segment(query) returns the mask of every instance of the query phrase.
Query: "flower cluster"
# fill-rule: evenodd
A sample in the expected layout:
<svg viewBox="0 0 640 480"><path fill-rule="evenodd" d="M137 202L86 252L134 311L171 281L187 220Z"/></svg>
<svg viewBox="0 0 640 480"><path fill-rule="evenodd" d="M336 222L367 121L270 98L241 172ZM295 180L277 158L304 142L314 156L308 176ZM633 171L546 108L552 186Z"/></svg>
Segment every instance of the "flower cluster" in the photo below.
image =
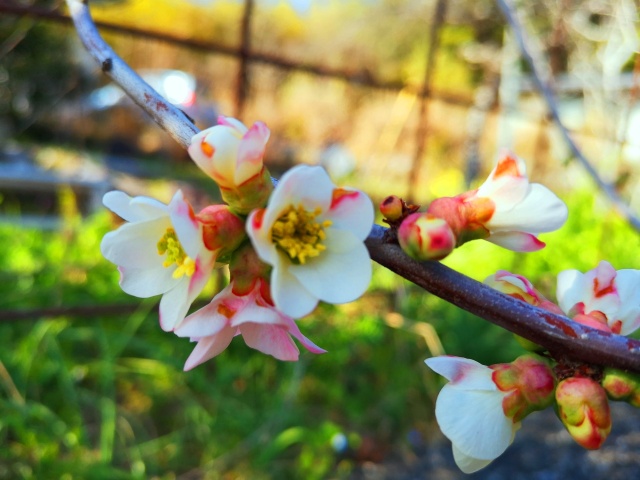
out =
<svg viewBox="0 0 640 480"><path fill-rule="evenodd" d="M179 190L168 205L146 197L131 197L120 191L106 193L103 203L126 222L116 230L105 235L101 245L103 256L118 266L122 290L137 297L162 296L159 309L160 327L197 343L183 368L187 371L220 354L238 334L249 347L284 361L297 361L300 353L293 338L312 354L326 352L301 333L296 320L311 313L320 302L343 303L355 300L366 291L372 274L368 251L364 243L372 228L374 213L370 199L361 191L336 187L322 168L300 165L286 172L276 186L262 161L270 130L260 121L249 129L236 119L220 117L217 125L194 136L188 151L195 163L218 184L224 204L210 205L196 213ZM640 407L640 375L578 363L520 338L530 352L509 363L486 366L472 360L449 356L426 359L427 366L448 380L436 400L436 418L444 435L451 439L454 459L462 471L469 474L483 468L509 448L525 416L554 404L559 417L573 438L586 449L600 448L612 428L608 399L623 400ZM537 251L545 246L536 235L561 228L567 218L567 206L545 186L529 183L523 161L506 152L480 188L456 196L434 199L424 213L392 195L379 205L391 235L408 255L419 260L440 260L467 241L483 239L517 252ZM573 269L558 274L556 303L547 299L523 276L501 270L484 281L494 289L526 303L608 333L629 335L640 327L640 270L617 270L604 261L586 274ZM192 303L204 289L215 267L228 264L230 283L213 297L209 304L189 314Z"/></svg>
<svg viewBox="0 0 640 480"><path fill-rule="evenodd" d="M542 249L546 245L537 238L538 234L559 229L566 221L568 214L567 206L553 193L543 185L529 183L524 162L514 155L504 153L487 179L479 188L456 196L439 198L431 202L426 212L410 214L403 218L398 229L398 241L407 254L419 260L440 260L459 246L471 240L484 239L510 250L521 252L530 252ZM395 203L385 198L382 211L392 210L389 206ZM399 220L395 218L388 222L393 226Z"/></svg>
<svg viewBox="0 0 640 480"><path fill-rule="evenodd" d="M439 395L436 405L436 418L443 432L452 442L455 461L463 472L470 473L484 467L504 452L511 443L523 417L554 402L559 418L575 441L588 450L600 448L612 428L608 398L627 401L635 406L640 406L640 376L612 369L601 369L560 359L552 366L549 360L529 354L512 363L486 367L471 360L453 357L437 357L426 360L428 366L449 380ZM607 262L603 261L594 269L585 273L574 270L562 271L558 276L556 293L558 305L547 299L525 277L501 270L484 282L501 292L519 300L557 314L566 315L579 323L612 333L630 334L640 327L640 270L616 270ZM543 348L529 342L526 346L535 351L544 352Z"/></svg>
<svg viewBox="0 0 640 480"><path fill-rule="evenodd" d="M361 191L336 187L321 167L297 166L285 174L275 188L263 161L264 152L270 133L265 124L259 122L248 128L234 118L220 117L217 125L195 135L188 150L195 163L218 184L225 204L207 206L196 214L179 190L168 205L146 197L131 197L116 190L105 195L104 204L127 223L105 236L101 245L102 255L118 266L121 286L125 292L140 297L162 295L159 314L161 328L198 343L184 366L188 370L224 351L234 336L241 334L247 345L281 360L297 361L299 352L291 336L312 353L325 352L300 332L295 320L312 312L319 302L342 303L353 301L363 294L370 282L371 268L368 252L363 242L372 228L374 214L371 200ZM216 266L229 264L230 283L206 306L187 316L192 303L202 291Z"/></svg>

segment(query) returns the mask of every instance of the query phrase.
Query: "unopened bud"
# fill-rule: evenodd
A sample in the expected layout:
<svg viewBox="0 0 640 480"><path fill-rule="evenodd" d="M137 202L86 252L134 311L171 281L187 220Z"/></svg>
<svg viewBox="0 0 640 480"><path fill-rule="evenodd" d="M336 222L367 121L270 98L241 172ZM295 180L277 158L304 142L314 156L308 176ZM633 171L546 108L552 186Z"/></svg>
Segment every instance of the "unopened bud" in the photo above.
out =
<svg viewBox="0 0 640 480"><path fill-rule="evenodd" d="M636 407L640 407L640 375L611 368L607 368L604 372L604 376L602 385L609 397L614 400L625 401Z"/></svg>
<svg viewBox="0 0 640 480"><path fill-rule="evenodd" d="M506 416L518 422L534 411L542 410L552 403L555 383L555 376L547 361L537 356L528 354L517 358L513 363L501 364L490 366L494 371L492 378L497 387L502 391L509 392L503 400L503 409Z"/></svg>
<svg viewBox="0 0 640 480"><path fill-rule="evenodd" d="M443 220L427 213L415 213L408 216L402 223L398 230L398 236L399 244L406 253L413 258L419 260L439 260L445 257L452 252L456 244L456 239L448 224Z"/></svg>
<svg viewBox="0 0 640 480"><path fill-rule="evenodd" d="M243 220L233 213L227 205L212 205L203 209L197 216L198 220L203 224L203 241L207 249L218 252L218 259L233 252L246 238L245 224Z"/></svg>
<svg viewBox="0 0 640 480"><path fill-rule="evenodd" d="M393 222L397 220L401 219L404 213L404 203L402 199L394 195L392 195L387 197L381 202L379 207L380 211L384 217L388 222Z"/></svg>
<svg viewBox="0 0 640 480"><path fill-rule="evenodd" d="M560 382L556 389L556 400L558 407L558 416L576 442L586 449L599 449L610 433L611 427L611 421L610 410L605 390L599 383L589 377L571 377Z"/></svg>

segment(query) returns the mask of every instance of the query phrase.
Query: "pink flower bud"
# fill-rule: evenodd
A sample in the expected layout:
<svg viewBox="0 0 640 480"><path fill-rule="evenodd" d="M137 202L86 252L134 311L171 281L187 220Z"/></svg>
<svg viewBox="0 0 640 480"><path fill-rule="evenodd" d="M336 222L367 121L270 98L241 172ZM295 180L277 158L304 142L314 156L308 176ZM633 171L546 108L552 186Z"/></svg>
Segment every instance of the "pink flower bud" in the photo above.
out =
<svg viewBox="0 0 640 480"><path fill-rule="evenodd" d="M576 442L587 449L599 449L606 439L611 429L611 421L609 405L605 391L599 383L589 377L571 377L560 382L556 389L556 400L558 407L558 416Z"/></svg>
<svg viewBox="0 0 640 480"><path fill-rule="evenodd" d="M497 387L502 391L508 392L503 401L503 409L506 416L518 422L534 411L541 410L549 406L553 399L555 380L553 372L545 360L533 355L523 355L510 364L498 364L490 367L494 372L492 378Z"/></svg>
<svg viewBox="0 0 640 480"><path fill-rule="evenodd" d="M198 220L203 226L203 240L206 248L212 251L217 251L219 256L223 256L231 253L247 238L244 221L234 214L227 205L211 205L202 210L197 216Z"/></svg>
<svg viewBox="0 0 640 480"><path fill-rule="evenodd" d="M402 223L398 231L398 238L401 248L411 257L418 260L439 260L445 257L452 252L456 244L456 239L447 222L428 213L415 213L408 216Z"/></svg>
<svg viewBox="0 0 640 480"><path fill-rule="evenodd" d="M609 368L607 368L604 373L602 384L610 399L616 400L625 401L636 407L640 407L640 375Z"/></svg>

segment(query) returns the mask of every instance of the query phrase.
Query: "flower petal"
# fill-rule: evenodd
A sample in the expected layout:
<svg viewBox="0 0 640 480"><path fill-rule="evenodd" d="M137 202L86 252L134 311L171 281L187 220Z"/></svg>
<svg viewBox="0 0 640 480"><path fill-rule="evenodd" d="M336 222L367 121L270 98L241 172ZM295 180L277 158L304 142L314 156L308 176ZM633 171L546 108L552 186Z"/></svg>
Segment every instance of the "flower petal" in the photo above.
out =
<svg viewBox="0 0 640 480"><path fill-rule="evenodd" d="M272 225L265 225L264 220L265 208L252 211L247 220L246 228L252 244L259 257L266 263L274 266L278 261L278 254L277 249L271 238L271 231Z"/></svg>
<svg viewBox="0 0 640 480"><path fill-rule="evenodd" d="M485 467L491 463L494 459L488 460L482 460L469 456L465 454L457 448L455 444L452 444L452 449L454 460L459 469L464 473L467 474L473 473Z"/></svg>
<svg viewBox="0 0 640 480"><path fill-rule="evenodd" d="M114 231L107 233L103 238L101 244L101 252L105 258L115 264L132 268L152 268L163 264L164 258L158 253L156 245L171 225L168 217L162 217L150 221L124 224ZM170 268L175 270L175 266Z"/></svg>
<svg viewBox="0 0 640 480"><path fill-rule="evenodd" d="M245 341L248 346L264 353L275 357L276 359L286 361L297 361L299 356L299 351L285 329L281 326L250 323L244 323L239 327Z"/></svg>
<svg viewBox="0 0 640 480"><path fill-rule="evenodd" d="M318 303L318 299L309 292L300 282L300 281L281 265L275 265L271 274L271 292L276 308L286 315L295 318L299 318L311 313Z"/></svg>
<svg viewBox="0 0 640 480"><path fill-rule="evenodd" d="M146 197L132 197L121 191L112 191L106 193L103 198L103 204L112 211L128 222L146 221L155 219L160 217L167 216L168 210L166 205L154 199Z"/></svg>
<svg viewBox="0 0 640 480"><path fill-rule="evenodd" d="M194 212L190 204L185 201L182 192L178 190L169 205L169 209L171 222L180 243L186 254L193 259L197 257L201 251L205 249L204 242L202 236L202 226L197 220Z"/></svg>
<svg viewBox="0 0 640 480"><path fill-rule="evenodd" d="M200 338L211 336L216 334L222 330L229 322L228 318L218 312L218 308L221 302L215 300L188 316L174 329L174 333L179 337Z"/></svg>
<svg viewBox="0 0 640 480"><path fill-rule="evenodd" d="M509 208L500 208L501 205L496 202L497 208L487 225L491 232L509 230L518 230L531 233L537 233L554 231L560 228L566 221L568 217L568 210L566 204L550 190L541 184L532 184L526 196L518 204L510 204Z"/></svg>
<svg viewBox="0 0 640 480"><path fill-rule="evenodd" d="M318 346L302 334L294 320L288 317L284 317L285 326L288 330L289 334L296 338L307 350L313 353L318 354L326 353L326 351Z"/></svg>
<svg viewBox="0 0 640 480"><path fill-rule="evenodd" d="M196 346L185 363L184 371L190 370L204 362L216 356L227 348L236 333L236 329L229 327L222 329L217 335L209 336L199 340Z"/></svg>
<svg viewBox="0 0 640 480"><path fill-rule="evenodd" d="M525 197L529 190L529 181L526 174L526 167L522 159L508 153L503 153L487 179L478 189L475 196L490 198L495 202L497 208L513 205L519 202Z"/></svg>
<svg viewBox="0 0 640 480"><path fill-rule="evenodd" d="M517 428L505 415L502 407L503 393L499 391L464 390L452 384L448 384L443 387L436 401L436 418L443 434L449 438L461 452L468 456L483 460L493 460L503 453L512 442Z"/></svg>
<svg viewBox="0 0 640 480"><path fill-rule="evenodd" d="M357 190L339 189L334 189L332 204L329 210L324 217L332 221L332 228L351 231L360 241L364 240L369 234L372 228L374 217L374 210L373 205L369 197L365 194Z"/></svg>
<svg viewBox="0 0 640 480"><path fill-rule="evenodd" d="M327 237L325 242L326 250L318 257L312 259L303 265L291 265L289 269L292 275L296 277L307 291L321 300L332 303L345 303L355 300L365 292L369 285L372 273L371 261L367 250L363 243L350 232L330 228L326 230Z"/></svg>
<svg viewBox="0 0 640 480"><path fill-rule="evenodd" d="M164 294L161 300L159 308L159 319L161 328L165 331L173 331L185 317L191 304L188 300L188 281L184 279L176 283L175 287Z"/></svg>
<svg viewBox="0 0 640 480"><path fill-rule="evenodd" d="M120 282L120 286L125 293L141 298L146 298L165 293L174 287L176 282L172 275L174 269L167 268L160 266L152 268L139 268L118 267L121 275Z"/></svg>
<svg viewBox="0 0 640 480"><path fill-rule="evenodd" d="M261 171L263 167L263 157L266 144L270 136L270 132L267 126L262 122L256 122L244 135L239 144L238 157L236 164L235 178L235 182L238 186L243 183Z"/></svg>
<svg viewBox="0 0 640 480"><path fill-rule="evenodd" d="M493 371L488 367L470 359L459 357L445 355L445 356L432 357L425 360L426 365L435 372L444 377L459 388L471 390L478 390L497 391L497 387L492 379Z"/></svg>
<svg viewBox="0 0 640 480"><path fill-rule="evenodd" d="M624 335L629 335L640 327L640 270L623 269L618 271L615 283L617 288L620 301L620 307L616 314L615 320L620 320L622 323L620 334Z"/></svg>
<svg viewBox="0 0 640 480"><path fill-rule="evenodd" d="M485 240L513 251L520 252L530 252L537 251L545 247L545 243L539 240L538 238L531 234L518 231L511 231L509 232L503 232L493 233L487 238Z"/></svg>

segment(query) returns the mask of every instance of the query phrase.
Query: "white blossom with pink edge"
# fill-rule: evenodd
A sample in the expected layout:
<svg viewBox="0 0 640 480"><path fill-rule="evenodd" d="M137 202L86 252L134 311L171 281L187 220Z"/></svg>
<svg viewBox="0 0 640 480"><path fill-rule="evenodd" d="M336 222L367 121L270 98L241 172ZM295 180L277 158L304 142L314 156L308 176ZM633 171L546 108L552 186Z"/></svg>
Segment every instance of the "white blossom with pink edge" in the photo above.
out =
<svg viewBox="0 0 640 480"><path fill-rule="evenodd" d="M202 290L210 275L215 262L216 254L205 247L202 235L202 226L179 189L168 205L147 197L132 197L120 191L108 192L102 200L105 206L128 222L106 234L101 243L101 252L106 259L117 265L120 273L120 287L128 294L143 298L162 295L160 306L160 324L163 330L171 331L183 320L191 304ZM162 249L159 242L165 242Z"/></svg>
<svg viewBox="0 0 640 480"><path fill-rule="evenodd" d="M361 191L335 187L323 168L302 165L289 170L281 179L273 192L265 209L254 210L247 220L247 232L258 255L263 261L273 267L270 280L272 296L277 309L292 317L297 318L307 315L314 309L320 300L330 303L345 303L355 300L365 292L371 280L371 262L364 242L372 227L374 216L373 206L369 198Z"/></svg>
<svg viewBox="0 0 640 480"><path fill-rule="evenodd" d="M316 354L327 353L302 334L293 319L281 313L266 300L261 292L261 288L269 288L258 278L251 290L245 295L235 294L233 281L224 289L215 296L211 303L187 317L174 332L181 337L187 337L198 343L185 363L184 370L187 371L220 354L230 343L234 336L241 334L248 346L283 361L298 361L299 351L290 336L294 336L308 351Z"/></svg>
<svg viewBox="0 0 640 480"><path fill-rule="evenodd" d="M585 273L581 273L577 270L567 270L558 274L556 295L560 306L567 315L583 314L588 315L594 312L600 312L606 316L607 324L612 332L628 335L640 327L640 271L631 269L624 269L617 271L609 262L601 261L597 267Z"/></svg>
<svg viewBox="0 0 640 480"><path fill-rule="evenodd" d="M263 156L266 144L271 133L268 128L263 122L257 122L249 129L239 121L230 117L219 116L217 125L204 130L193 136L188 152L194 162L220 186L224 188L235 188L261 172L263 167Z"/></svg>
<svg viewBox="0 0 640 480"><path fill-rule="evenodd" d="M455 462L464 473L472 473L486 466L504 452L513 441L516 432L520 427L520 422L514 422L504 414L502 401L509 392L500 391L492 379L493 370L473 360L450 356L438 356L424 361L432 370L448 379L449 383L445 385L438 396L436 403L436 418L441 431L451 442Z"/></svg>
<svg viewBox="0 0 640 480"><path fill-rule="evenodd" d="M523 161L514 155L504 152L486 181L479 188L466 202L479 198L486 198L492 201L495 208L489 220L483 223L491 234L486 240L514 251L529 252L539 250L546 245L535 236L541 233L555 231L564 224L568 216L568 210L564 202L546 187L539 184L531 184L526 174L526 167Z"/></svg>

